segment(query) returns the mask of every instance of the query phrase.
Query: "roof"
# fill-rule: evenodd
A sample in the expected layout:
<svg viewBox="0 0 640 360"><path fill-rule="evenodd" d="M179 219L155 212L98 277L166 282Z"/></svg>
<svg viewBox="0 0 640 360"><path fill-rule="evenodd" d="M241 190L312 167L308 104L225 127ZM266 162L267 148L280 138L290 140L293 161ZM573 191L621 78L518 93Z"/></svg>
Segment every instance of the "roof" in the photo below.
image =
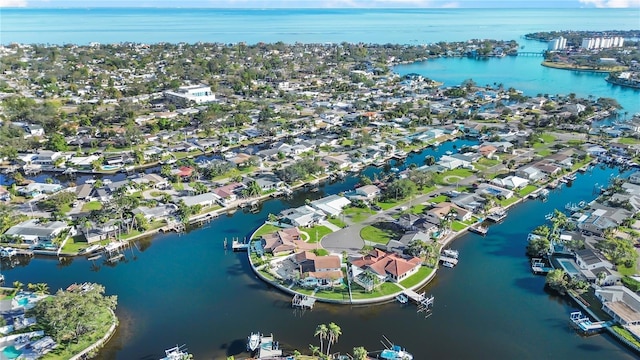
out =
<svg viewBox="0 0 640 360"><path fill-rule="evenodd" d="M68 227L67 222L57 221L41 222L36 219L30 219L14 226L8 229L5 234L9 235L20 236L28 236L47 237L51 236L58 231L67 227Z"/></svg>
<svg viewBox="0 0 640 360"><path fill-rule="evenodd" d="M85 198L89 196L93 187L93 185L89 184L83 184L76 187L76 194L77 198Z"/></svg>
<svg viewBox="0 0 640 360"><path fill-rule="evenodd" d="M624 321L627 323L636 323L640 322L640 296L624 286L608 286L596 290L596 295L603 300L603 306L610 309Z"/></svg>
<svg viewBox="0 0 640 360"><path fill-rule="evenodd" d="M596 252L591 249L587 248L585 249L579 250L575 252L576 256L580 258L585 264L590 265L596 264L603 261L598 255Z"/></svg>

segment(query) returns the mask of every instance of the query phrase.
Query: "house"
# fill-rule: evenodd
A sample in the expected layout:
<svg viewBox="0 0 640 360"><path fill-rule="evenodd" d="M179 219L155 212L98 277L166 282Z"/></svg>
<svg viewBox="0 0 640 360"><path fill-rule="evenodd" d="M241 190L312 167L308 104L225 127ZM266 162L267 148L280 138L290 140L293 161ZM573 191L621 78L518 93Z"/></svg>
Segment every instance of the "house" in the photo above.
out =
<svg viewBox="0 0 640 360"><path fill-rule="evenodd" d="M474 212L479 212L484 206L487 200L483 197L476 194L464 194L464 193L460 195L451 200L454 204L464 209Z"/></svg>
<svg viewBox="0 0 640 360"><path fill-rule="evenodd" d="M523 188L527 186L529 182L528 180L517 176L508 176L504 178L494 178L492 181L495 185L506 188L512 190Z"/></svg>
<svg viewBox="0 0 640 360"><path fill-rule="evenodd" d="M596 297L603 303L602 310L612 316L614 320L622 325L633 334L636 339L640 340L640 329L636 326L640 324L640 296L624 286L608 286L597 289L595 292Z"/></svg>
<svg viewBox="0 0 640 360"><path fill-rule="evenodd" d="M340 257L335 255L319 256L310 251L304 251L293 255L294 262L297 264L300 270L300 282L303 287L306 283L312 286L330 286L337 285L341 282L344 275L341 266L342 262Z"/></svg>
<svg viewBox="0 0 640 360"><path fill-rule="evenodd" d="M562 153L557 153L546 157L546 159L551 161L551 162L560 166L566 169L570 169L573 165L573 161L572 157Z"/></svg>
<svg viewBox="0 0 640 360"><path fill-rule="evenodd" d="M437 163L439 165L447 169L448 170L450 170L463 167L463 168L467 168L471 166L471 162L455 157L447 155L443 155Z"/></svg>
<svg viewBox="0 0 640 360"><path fill-rule="evenodd" d="M217 203L221 203L222 199L217 194L210 192L192 196L185 196L178 198L183 201L184 201L185 205L189 206L193 206L198 205L202 207L208 207L212 206Z"/></svg>
<svg viewBox="0 0 640 360"><path fill-rule="evenodd" d="M402 236L399 240L390 240L386 245L386 250L392 252L396 252L402 254L410 244L416 241L421 241L425 243L430 242L431 240L428 234L424 232L420 231L409 231Z"/></svg>
<svg viewBox="0 0 640 360"><path fill-rule="evenodd" d="M141 206L132 210L133 214L142 214L147 221L151 222L164 220L168 219L177 211L178 207L173 204L165 204L154 207Z"/></svg>
<svg viewBox="0 0 640 360"><path fill-rule="evenodd" d="M234 182L217 188L213 190L213 193L219 197L221 205L226 206L233 201L237 200L237 192L244 188L244 186L242 183Z"/></svg>
<svg viewBox="0 0 640 360"><path fill-rule="evenodd" d="M629 182L633 184L640 185L640 171L636 171L630 175L628 179Z"/></svg>
<svg viewBox="0 0 640 360"><path fill-rule="evenodd" d="M59 152L49 151L39 151L35 157L31 161L32 164L39 165L52 165L59 161L64 160L63 154Z"/></svg>
<svg viewBox="0 0 640 360"><path fill-rule="evenodd" d="M256 182L262 191L267 191L276 190L283 187L285 183L273 173L265 173L257 175L253 178Z"/></svg>
<svg viewBox="0 0 640 360"><path fill-rule="evenodd" d="M311 202L310 206L327 214L327 216L335 216L339 215L344 207L345 207L352 203L345 197L337 195L331 195Z"/></svg>
<svg viewBox="0 0 640 360"><path fill-rule="evenodd" d="M315 209L307 205L304 205L297 208L288 209L284 210L280 213L280 217L282 222L298 227L309 227L322 221L326 219L326 216L324 212Z"/></svg>
<svg viewBox="0 0 640 360"><path fill-rule="evenodd" d="M576 263L580 269L585 270L591 270L602 267L609 269L613 269L613 264L603 258L595 251L591 249L587 248L586 249L575 251Z"/></svg>
<svg viewBox="0 0 640 360"><path fill-rule="evenodd" d="M516 170L516 176L526 179L533 182L542 180L547 177L544 173L534 166L526 166Z"/></svg>
<svg viewBox="0 0 640 360"><path fill-rule="evenodd" d="M361 197L368 200L374 199L376 197L380 195L381 191L381 189L375 185L365 185L355 189L355 193Z"/></svg>
<svg viewBox="0 0 640 360"><path fill-rule="evenodd" d="M485 146L480 146L478 149L478 153L480 153L483 157L490 158L496 153L497 149L495 146L491 145L483 145Z"/></svg>
<svg viewBox="0 0 640 360"><path fill-rule="evenodd" d="M378 277L383 282L387 280L398 283L419 271L423 260L416 257L405 257L393 252L386 252L379 249L374 249L366 255L360 258L351 261L352 267L352 272L354 281L368 290L373 289L376 284L367 278L366 273L371 273Z"/></svg>
<svg viewBox="0 0 640 360"><path fill-rule="evenodd" d="M511 198L514 194L514 192L510 190L490 184L486 183L480 183L476 191L477 194L494 196L503 199L507 199Z"/></svg>
<svg viewBox="0 0 640 360"><path fill-rule="evenodd" d="M274 233L262 235L262 246L265 252L275 255L292 252L298 247L297 243L300 242L305 243L300 240L300 231L295 227L283 229Z"/></svg>
<svg viewBox="0 0 640 360"><path fill-rule="evenodd" d="M471 219L472 213L469 211L461 208L452 203L446 202L441 203L437 204L431 209L426 212L429 214L440 220L445 219L451 214L455 214L455 219L461 221L467 221Z"/></svg>
<svg viewBox="0 0 640 360"><path fill-rule="evenodd" d="M35 182L27 185L18 189L18 193L23 195L27 197L35 197L44 194L50 194L54 193L63 189L62 185L58 184L35 183Z"/></svg>
<svg viewBox="0 0 640 360"><path fill-rule="evenodd" d="M65 230L71 229L66 222L60 221L43 221L36 219L30 219L13 226L6 231L4 235L8 235L22 238L24 243L35 245L42 242L50 242Z"/></svg>
<svg viewBox="0 0 640 360"><path fill-rule="evenodd" d="M179 106L186 107L193 104L202 104L216 102L216 95L211 91L211 87L206 85L193 85L191 86L182 86L177 89L177 91L165 91L164 95L167 100Z"/></svg>
<svg viewBox="0 0 640 360"><path fill-rule="evenodd" d="M90 201L91 197L90 195L91 195L93 189L93 185L84 183L86 184L84 184L80 185L75 188L76 197L78 200L89 201Z"/></svg>
<svg viewBox="0 0 640 360"><path fill-rule="evenodd" d="M100 241L108 239L112 237L116 237L120 230L117 219L112 219L103 224L98 224L94 222L88 222L89 227L82 227L81 230L89 244Z"/></svg>
<svg viewBox="0 0 640 360"><path fill-rule="evenodd" d="M11 195L7 189L3 186L0 185L0 201L10 201L11 199Z"/></svg>

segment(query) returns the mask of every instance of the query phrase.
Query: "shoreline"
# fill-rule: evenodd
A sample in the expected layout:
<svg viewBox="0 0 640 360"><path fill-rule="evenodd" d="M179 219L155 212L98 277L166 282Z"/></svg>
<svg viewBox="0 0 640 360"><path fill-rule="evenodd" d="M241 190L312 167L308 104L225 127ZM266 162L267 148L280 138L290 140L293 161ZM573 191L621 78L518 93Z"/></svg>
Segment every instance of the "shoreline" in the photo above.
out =
<svg viewBox="0 0 640 360"><path fill-rule="evenodd" d="M556 69L565 70L590 73L605 74L618 71L625 71L625 69L611 69L603 70L596 67L585 66L579 67L573 67L572 65L564 63L555 63L548 61L543 61L540 66Z"/></svg>

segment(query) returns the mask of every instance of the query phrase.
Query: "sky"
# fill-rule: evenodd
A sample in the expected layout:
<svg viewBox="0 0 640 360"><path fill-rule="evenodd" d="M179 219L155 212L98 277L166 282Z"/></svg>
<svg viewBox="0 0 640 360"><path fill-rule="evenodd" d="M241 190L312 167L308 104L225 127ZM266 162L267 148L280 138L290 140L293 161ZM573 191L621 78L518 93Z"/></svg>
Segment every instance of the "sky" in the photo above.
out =
<svg viewBox="0 0 640 360"><path fill-rule="evenodd" d="M500 8L582 8L586 7L601 8L640 8L640 0L0 0L0 7L43 8L66 8L77 7L81 8L102 7L166 7L227 8Z"/></svg>

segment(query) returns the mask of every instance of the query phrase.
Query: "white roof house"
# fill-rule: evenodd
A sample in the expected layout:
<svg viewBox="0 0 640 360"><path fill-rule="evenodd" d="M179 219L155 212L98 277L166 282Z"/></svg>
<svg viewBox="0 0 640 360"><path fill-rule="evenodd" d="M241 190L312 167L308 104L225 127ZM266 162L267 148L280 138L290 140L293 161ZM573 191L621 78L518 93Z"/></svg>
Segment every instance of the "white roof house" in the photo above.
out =
<svg viewBox="0 0 640 360"><path fill-rule="evenodd" d="M496 185L510 189L517 189L522 188L528 185L529 181L526 179L516 176L508 176L504 178L495 178L491 181Z"/></svg>
<svg viewBox="0 0 640 360"><path fill-rule="evenodd" d="M17 236L21 237L24 242L36 244L41 241L49 241L53 239L65 229L69 228L66 222L58 221L41 222L36 219L31 219L13 226L5 232L6 235Z"/></svg>
<svg viewBox="0 0 640 360"><path fill-rule="evenodd" d="M596 296L602 301L603 305L602 309L614 318L614 320L625 326L629 330L633 333L636 338L640 338L640 330L637 325L640 325L640 296L624 286L610 286L600 288L595 291Z"/></svg>
<svg viewBox="0 0 640 360"><path fill-rule="evenodd" d="M177 91L165 91L164 94L166 98L170 101L180 105L196 104L200 104L213 102L216 100L216 96L211 90L210 86L204 85L194 85L192 86L185 86L179 87Z"/></svg>
<svg viewBox="0 0 640 360"><path fill-rule="evenodd" d="M309 204L314 208L320 210L324 212L330 216L335 216L339 215L344 207L345 207L352 203L346 198L342 196L336 195L331 195L326 197L313 201Z"/></svg>

